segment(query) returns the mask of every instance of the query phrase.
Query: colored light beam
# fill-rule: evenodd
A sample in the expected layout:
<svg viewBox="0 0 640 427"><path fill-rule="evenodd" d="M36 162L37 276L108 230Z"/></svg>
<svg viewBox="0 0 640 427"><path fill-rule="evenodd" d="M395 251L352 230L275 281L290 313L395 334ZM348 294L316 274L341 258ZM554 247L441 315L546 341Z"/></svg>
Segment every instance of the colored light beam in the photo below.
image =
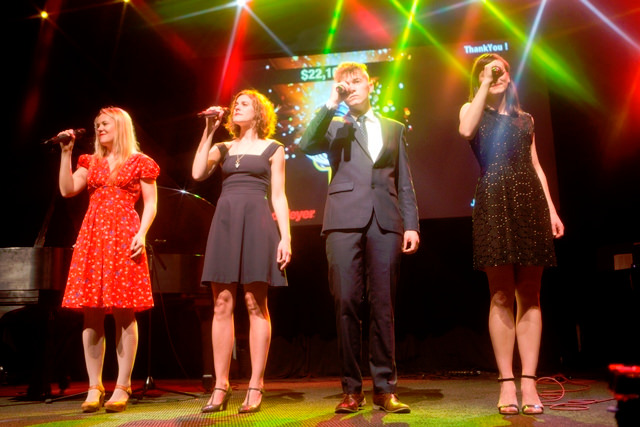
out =
<svg viewBox="0 0 640 427"><path fill-rule="evenodd" d="M19 140L29 140L28 136L30 131L35 128L33 125L36 120L36 115L40 107L42 82L49 66L49 61L54 38L54 30L59 30L55 22L51 17L56 15L60 12L62 0L48 0L45 5L45 9L40 11L36 18L41 19L40 30L32 62L32 68L30 71L27 93L24 99L19 118L19 131L22 137ZM42 17L43 12L47 12L47 18Z"/></svg>
<svg viewBox="0 0 640 427"><path fill-rule="evenodd" d="M537 31L542 15L542 14L548 0L542 0L539 7L534 20L531 31L527 40L523 54L520 62L517 69L514 81L517 87L519 82L530 50L534 39L536 35Z"/></svg>
<svg viewBox="0 0 640 427"><path fill-rule="evenodd" d="M239 71L241 56L241 47L243 39L246 34L247 20L248 13L243 13L246 9L242 6L237 6L236 13L230 39L227 48L219 85L215 100L217 105L222 100L231 99L231 92L234 87Z"/></svg>
<svg viewBox="0 0 640 427"><path fill-rule="evenodd" d="M174 22L191 18L211 13L230 8L237 7L237 1L233 1L226 4L205 9L187 14L182 15L172 18L164 20L164 23Z"/></svg>
<svg viewBox="0 0 640 427"><path fill-rule="evenodd" d="M552 55L550 49L545 49L534 44L531 48L532 57L541 63L553 78L563 86L579 96L580 99L592 105L596 105L597 101L594 95L588 90L574 77L575 73L571 71L567 65L562 64L560 60ZM484 7L493 14L521 43L526 44L527 40L527 36L488 0L483 0Z"/></svg>
<svg viewBox="0 0 640 427"><path fill-rule="evenodd" d="M151 27L155 28L159 35L168 43L171 48L185 60L193 59L196 55L192 48L181 38L174 32L163 26L164 22L162 20L147 3L145 0L130 0L129 3Z"/></svg>
<svg viewBox="0 0 640 427"><path fill-rule="evenodd" d="M383 108L392 106L396 87L397 87L401 68L403 64L403 60L408 58L405 53L407 47L410 34L419 0L413 0L410 11L406 14L407 20L398 46L396 50L395 58L389 82L388 90L386 92L386 99L383 105ZM392 2L397 4L397 0L392 0Z"/></svg>
<svg viewBox="0 0 640 427"><path fill-rule="evenodd" d="M278 38L250 8L247 5L243 6L245 11L249 13L254 20L264 29L267 33L278 45L288 56L294 56L294 53Z"/></svg>
<svg viewBox="0 0 640 427"><path fill-rule="evenodd" d="M350 0L349 5L352 9L350 15L354 17L356 23L360 28L362 32L366 35L370 42L374 42L380 46L386 47L392 43L392 36L386 31L385 26L386 22L380 19L374 14L369 11L369 9L360 2L356 0Z"/></svg>
<svg viewBox="0 0 640 427"><path fill-rule="evenodd" d="M337 30L338 25L341 17L344 0L337 0L332 17L328 36L323 51L324 54L330 53Z"/></svg>
<svg viewBox="0 0 640 427"><path fill-rule="evenodd" d="M473 3L478 3L482 0L465 0L467 1L462 1L452 5L442 7L442 8L432 11L431 11L419 16L420 18L424 18L448 12L460 8L465 7Z"/></svg>
<svg viewBox="0 0 640 427"><path fill-rule="evenodd" d="M640 51L640 44L634 40L623 31L601 12L587 0L580 0L582 4L583 4L614 31L619 35L632 46L635 50Z"/></svg>
<svg viewBox="0 0 640 427"><path fill-rule="evenodd" d="M423 26L418 21L414 20L413 25L442 55L450 64L462 74L468 77L469 73L464 65L447 49ZM410 13L396 0L390 0L396 9L408 18ZM473 3L479 0L473 0L466 3ZM433 13L441 13L437 11Z"/></svg>

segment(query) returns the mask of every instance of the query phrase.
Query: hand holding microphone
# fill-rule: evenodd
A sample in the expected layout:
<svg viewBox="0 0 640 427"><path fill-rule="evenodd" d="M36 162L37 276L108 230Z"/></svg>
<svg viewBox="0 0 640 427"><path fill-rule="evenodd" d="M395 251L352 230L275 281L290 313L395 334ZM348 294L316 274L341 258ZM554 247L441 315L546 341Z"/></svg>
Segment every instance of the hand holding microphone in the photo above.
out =
<svg viewBox="0 0 640 427"><path fill-rule="evenodd" d="M223 121L228 115L229 117L230 112L229 108L225 107L214 106L209 108L198 113L196 117L203 118L201 117L209 118L213 118L214 120L218 120Z"/></svg>
<svg viewBox="0 0 640 427"><path fill-rule="evenodd" d="M495 82L504 74L504 70L501 68L497 66L492 66L491 69L492 81Z"/></svg>
<svg viewBox="0 0 640 427"><path fill-rule="evenodd" d="M327 106L337 108L339 104L347 98L349 94L349 91L342 82L334 82L330 95L329 99L327 102Z"/></svg>
<svg viewBox="0 0 640 427"><path fill-rule="evenodd" d="M70 142L74 140L83 136L87 132L82 127L78 129L71 129L60 132L58 135L47 140L42 143L44 145L62 143L60 144L66 145Z"/></svg>

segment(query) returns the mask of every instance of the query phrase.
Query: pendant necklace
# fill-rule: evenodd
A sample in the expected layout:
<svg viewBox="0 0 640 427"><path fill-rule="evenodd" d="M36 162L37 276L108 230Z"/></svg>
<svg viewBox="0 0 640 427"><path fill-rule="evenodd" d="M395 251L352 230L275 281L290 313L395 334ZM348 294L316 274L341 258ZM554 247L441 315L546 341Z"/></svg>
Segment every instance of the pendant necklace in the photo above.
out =
<svg viewBox="0 0 640 427"><path fill-rule="evenodd" d="M240 160L247 154L246 152L242 154L236 154L235 169L239 168L240 164Z"/></svg>
<svg viewBox="0 0 640 427"><path fill-rule="evenodd" d="M235 167L236 169L239 168L240 164L240 160L244 157L246 153L245 153L241 155L236 155Z"/></svg>

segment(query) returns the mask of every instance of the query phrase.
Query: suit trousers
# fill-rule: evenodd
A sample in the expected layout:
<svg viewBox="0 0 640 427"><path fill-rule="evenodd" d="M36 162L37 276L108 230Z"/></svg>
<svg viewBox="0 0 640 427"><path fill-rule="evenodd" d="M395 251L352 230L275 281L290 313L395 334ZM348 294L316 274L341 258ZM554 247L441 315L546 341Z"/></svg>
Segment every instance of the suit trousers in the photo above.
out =
<svg viewBox="0 0 640 427"><path fill-rule="evenodd" d="M394 309L395 290L401 254L402 236L396 233L386 232L380 228L373 213L370 223L363 229L330 231L326 236L326 252L328 261L330 286L334 298L339 352L341 363L342 386L344 393L358 393L362 391L362 375L360 367L362 348L362 338L360 308L366 295L369 308L369 364L375 393L396 393L397 374L395 362Z"/></svg>

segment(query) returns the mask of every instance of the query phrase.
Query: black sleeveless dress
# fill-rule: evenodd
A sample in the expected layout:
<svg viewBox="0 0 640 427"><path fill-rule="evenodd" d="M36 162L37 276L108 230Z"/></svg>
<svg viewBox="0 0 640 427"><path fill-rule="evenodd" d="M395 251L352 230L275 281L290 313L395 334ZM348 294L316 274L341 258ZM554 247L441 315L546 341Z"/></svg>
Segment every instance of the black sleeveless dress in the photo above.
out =
<svg viewBox="0 0 640 427"><path fill-rule="evenodd" d="M556 264L549 209L542 185L532 164L531 149L534 131L533 120L529 114L523 112L517 116L502 115L491 109L486 109L481 119L478 131L470 143L481 169L481 175L476 188L475 203L472 215L473 227L473 246L474 268L480 269L484 267L511 264L525 266L552 266Z"/></svg>
<svg viewBox="0 0 640 427"><path fill-rule="evenodd" d="M282 144L273 141L260 155L245 155L240 158L238 167L236 167L237 156L229 156L225 143L217 144L222 156L222 190L216 208L208 238L201 281L207 286L211 282L245 284L255 282L265 282L272 286L287 286L285 273L279 269L277 262L277 249L280 238L278 229L271 212L267 196L270 185L271 169L269 159Z"/></svg>

